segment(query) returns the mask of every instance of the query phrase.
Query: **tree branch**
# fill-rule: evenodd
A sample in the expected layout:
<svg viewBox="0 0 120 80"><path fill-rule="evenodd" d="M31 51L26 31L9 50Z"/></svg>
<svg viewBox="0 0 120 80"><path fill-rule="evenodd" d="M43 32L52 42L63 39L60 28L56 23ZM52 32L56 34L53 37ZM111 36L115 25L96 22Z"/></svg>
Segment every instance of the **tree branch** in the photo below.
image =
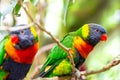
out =
<svg viewBox="0 0 120 80"><path fill-rule="evenodd" d="M84 71L80 72L79 70L76 70L75 75L76 73L77 78L86 80L86 76L89 76L90 75L99 73L104 72L119 64L120 64L120 55L119 55L116 57L108 64L101 69L93 71Z"/></svg>
<svg viewBox="0 0 120 80"><path fill-rule="evenodd" d="M102 69L94 71L89 71L82 74L83 75L87 76L90 75L103 72L108 70L117 65L120 64L120 55L119 55L113 59L112 62L111 62L102 68Z"/></svg>

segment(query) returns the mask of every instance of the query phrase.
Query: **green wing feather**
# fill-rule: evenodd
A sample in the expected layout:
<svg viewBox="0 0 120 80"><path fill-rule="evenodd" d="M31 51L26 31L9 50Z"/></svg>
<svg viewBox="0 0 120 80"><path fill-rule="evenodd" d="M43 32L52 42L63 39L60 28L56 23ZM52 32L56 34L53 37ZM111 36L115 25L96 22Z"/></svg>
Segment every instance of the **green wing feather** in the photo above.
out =
<svg viewBox="0 0 120 80"><path fill-rule="evenodd" d="M9 36L6 36L0 43L0 64L1 66L4 60L5 51L4 46L5 42L9 39Z"/></svg>
<svg viewBox="0 0 120 80"><path fill-rule="evenodd" d="M3 65L4 57L6 52L4 48L5 42L8 41L9 37L10 36L8 36L4 37L5 38L1 41L0 42L0 80L3 80L7 77L9 73L1 69L2 63Z"/></svg>
<svg viewBox="0 0 120 80"><path fill-rule="evenodd" d="M9 74L9 73L5 71L0 69L0 80L6 80L6 78Z"/></svg>
<svg viewBox="0 0 120 80"><path fill-rule="evenodd" d="M49 69L49 71L46 71L46 72L49 72L58 65L63 59L65 59L67 56L66 52L60 47L57 45L54 48L53 47L45 63L44 64L43 67L41 68L41 70L40 70L40 75L42 73L45 71L45 69L47 66L51 66L51 68ZM68 35L65 36L61 42L64 46L66 46L67 48L72 48L73 47L73 39L75 34L74 33L69 33ZM37 76L39 76L39 74ZM53 67L54 66L54 67ZM52 68L52 69L51 68Z"/></svg>

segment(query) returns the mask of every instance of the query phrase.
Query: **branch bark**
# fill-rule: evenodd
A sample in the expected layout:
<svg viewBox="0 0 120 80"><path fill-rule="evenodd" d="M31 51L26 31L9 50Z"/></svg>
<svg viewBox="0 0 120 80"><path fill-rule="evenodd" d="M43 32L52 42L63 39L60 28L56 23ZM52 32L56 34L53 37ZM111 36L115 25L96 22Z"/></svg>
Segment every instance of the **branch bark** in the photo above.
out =
<svg viewBox="0 0 120 80"><path fill-rule="evenodd" d="M119 64L120 64L120 55L119 55L116 57L108 64L101 69L100 70L92 71L85 72L80 76L85 75L86 76L99 73L106 71Z"/></svg>

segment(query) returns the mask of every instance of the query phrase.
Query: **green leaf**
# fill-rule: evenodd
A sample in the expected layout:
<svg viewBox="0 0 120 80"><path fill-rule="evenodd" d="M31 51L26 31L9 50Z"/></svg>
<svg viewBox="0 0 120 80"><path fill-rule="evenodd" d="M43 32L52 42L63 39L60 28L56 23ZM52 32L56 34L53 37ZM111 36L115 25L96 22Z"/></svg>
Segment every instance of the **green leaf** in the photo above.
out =
<svg viewBox="0 0 120 80"><path fill-rule="evenodd" d="M63 22L64 26L66 26L66 17L68 8L69 2L71 0L66 0L65 4L64 5L64 12L63 10L64 14L63 13L64 17Z"/></svg>
<svg viewBox="0 0 120 80"><path fill-rule="evenodd" d="M21 5L18 3L17 3L14 9L14 14L17 15L18 15L19 9L20 11Z"/></svg>
<svg viewBox="0 0 120 80"><path fill-rule="evenodd" d="M38 0L30 0L31 2L34 6L38 4L37 3L40 1Z"/></svg>
<svg viewBox="0 0 120 80"><path fill-rule="evenodd" d="M63 15L64 15L63 22L64 26L66 26L66 18L69 6L71 6L72 3L73 5L73 0L65 0L64 4Z"/></svg>

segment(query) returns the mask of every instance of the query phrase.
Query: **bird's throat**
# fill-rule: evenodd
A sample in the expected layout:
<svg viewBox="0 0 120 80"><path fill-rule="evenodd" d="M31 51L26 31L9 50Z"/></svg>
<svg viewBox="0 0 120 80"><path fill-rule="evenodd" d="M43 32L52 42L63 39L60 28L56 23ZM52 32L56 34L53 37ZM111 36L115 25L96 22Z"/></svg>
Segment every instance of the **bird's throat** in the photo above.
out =
<svg viewBox="0 0 120 80"><path fill-rule="evenodd" d="M74 38L74 46L78 51L82 57L86 59L89 54L93 49L93 46L84 41L81 37L78 36Z"/></svg>

